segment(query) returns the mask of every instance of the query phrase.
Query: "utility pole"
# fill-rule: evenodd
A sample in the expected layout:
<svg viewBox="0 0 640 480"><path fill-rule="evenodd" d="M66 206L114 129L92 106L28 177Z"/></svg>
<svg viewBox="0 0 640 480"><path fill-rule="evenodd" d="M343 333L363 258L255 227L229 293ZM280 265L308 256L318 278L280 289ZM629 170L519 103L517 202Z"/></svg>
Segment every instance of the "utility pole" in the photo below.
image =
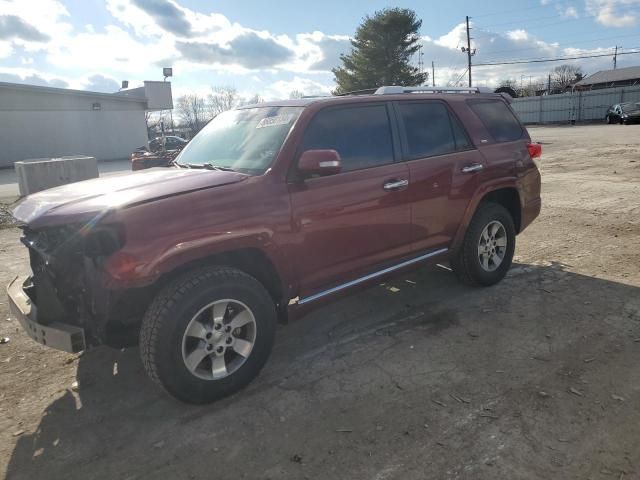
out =
<svg viewBox="0 0 640 480"><path fill-rule="evenodd" d="M466 25L467 45L468 67L468 87L472 87L472 69L471 71L472 63L471 59L472 55L471 48L471 43L469 21L469 16L466 16Z"/></svg>
<svg viewBox="0 0 640 480"><path fill-rule="evenodd" d="M617 66L617 55L618 47L616 44L615 49L615 51L613 59L613 69L615 70Z"/></svg>
<svg viewBox="0 0 640 480"><path fill-rule="evenodd" d="M435 74L434 61L432 61L432 86L435 87Z"/></svg>

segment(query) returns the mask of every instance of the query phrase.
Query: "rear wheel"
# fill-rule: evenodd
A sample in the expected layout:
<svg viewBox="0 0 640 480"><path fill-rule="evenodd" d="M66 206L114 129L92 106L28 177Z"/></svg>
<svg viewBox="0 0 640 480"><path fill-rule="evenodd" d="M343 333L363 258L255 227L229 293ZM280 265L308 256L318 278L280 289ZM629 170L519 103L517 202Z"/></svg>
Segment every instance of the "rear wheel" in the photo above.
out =
<svg viewBox="0 0 640 480"><path fill-rule="evenodd" d="M612 124L612 120L610 116L608 114L606 117L606 123L608 124Z"/></svg>
<svg viewBox="0 0 640 480"><path fill-rule="evenodd" d="M509 212L501 205L489 201L480 205L468 227L461 248L456 252L451 260L451 266L458 277L464 284L473 285L491 286L503 279L510 267L515 249L515 228L513 220Z"/></svg>
<svg viewBox="0 0 640 480"><path fill-rule="evenodd" d="M270 353L274 337L276 321L275 305L265 288L254 278L236 269L225 267L214 267L191 272L170 283L153 301L143 319L140 344L142 360L146 370L150 377L178 399L190 403L208 403L233 393L245 386L259 373Z"/></svg>

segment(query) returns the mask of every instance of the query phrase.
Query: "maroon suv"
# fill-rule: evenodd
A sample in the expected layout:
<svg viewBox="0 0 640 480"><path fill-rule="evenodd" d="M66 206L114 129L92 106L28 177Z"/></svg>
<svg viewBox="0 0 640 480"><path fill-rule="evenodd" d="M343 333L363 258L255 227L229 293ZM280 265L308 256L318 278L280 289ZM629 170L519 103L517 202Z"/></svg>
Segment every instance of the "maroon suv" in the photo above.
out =
<svg viewBox="0 0 640 480"><path fill-rule="evenodd" d="M277 320L286 321L344 291L429 262L449 261L457 276L467 284L487 286L500 281L511 266L516 236L540 213L540 175L533 159L541 154L502 96L469 90L456 93L384 87L375 94L276 102L244 107L219 115L186 146L173 166L68 185L28 196L12 212L22 226L33 274L13 281L8 288L11 309L32 339L51 347L73 352L92 346L139 338L141 356L148 374L174 396L186 402L207 403L240 389L258 374L271 350Z"/></svg>

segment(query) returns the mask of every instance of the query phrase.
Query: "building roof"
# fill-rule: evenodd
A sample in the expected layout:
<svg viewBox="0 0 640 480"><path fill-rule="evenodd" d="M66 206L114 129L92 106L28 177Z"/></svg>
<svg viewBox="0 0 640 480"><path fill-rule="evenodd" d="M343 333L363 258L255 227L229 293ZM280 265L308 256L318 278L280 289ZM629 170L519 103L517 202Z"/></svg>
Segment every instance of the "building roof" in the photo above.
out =
<svg viewBox="0 0 640 480"><path fill-rule="evenodd" d="M576 83L576 86L585 86L605 83L609 83L633 80L637 79L640 80L640 66L633 66L635 67L619 68L621 69L611 70L599 71L587 77Z"/></svg>
<svg viewBox="0 0 640 480"><path fill-rule="evenodd" d="M130 96L89 91L50 87L46 86L39 86L24 84L0 82L0 90L5 89L27 91L38 93L45 93L57 95L66 95L88 97L99 99L143 103L147 103L147 98L136 96Z"/></svg>

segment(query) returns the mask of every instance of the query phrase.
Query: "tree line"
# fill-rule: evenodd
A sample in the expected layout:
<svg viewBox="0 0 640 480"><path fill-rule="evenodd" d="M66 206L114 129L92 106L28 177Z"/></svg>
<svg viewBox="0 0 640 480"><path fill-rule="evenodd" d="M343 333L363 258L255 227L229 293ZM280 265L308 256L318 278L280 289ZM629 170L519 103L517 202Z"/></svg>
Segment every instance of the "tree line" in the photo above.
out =
<svg viewBox="0 0 640 480"><path fill-rule="evenodd" d="M519 97L537 96L544 93L551 94L563 93L577 82L583 79L585 75L581 67L570 64L564 64L556 67L550 71L546 77L537 77L523 76L519 79L505 79L500 82L499 87L512 90Z"/></svg>

